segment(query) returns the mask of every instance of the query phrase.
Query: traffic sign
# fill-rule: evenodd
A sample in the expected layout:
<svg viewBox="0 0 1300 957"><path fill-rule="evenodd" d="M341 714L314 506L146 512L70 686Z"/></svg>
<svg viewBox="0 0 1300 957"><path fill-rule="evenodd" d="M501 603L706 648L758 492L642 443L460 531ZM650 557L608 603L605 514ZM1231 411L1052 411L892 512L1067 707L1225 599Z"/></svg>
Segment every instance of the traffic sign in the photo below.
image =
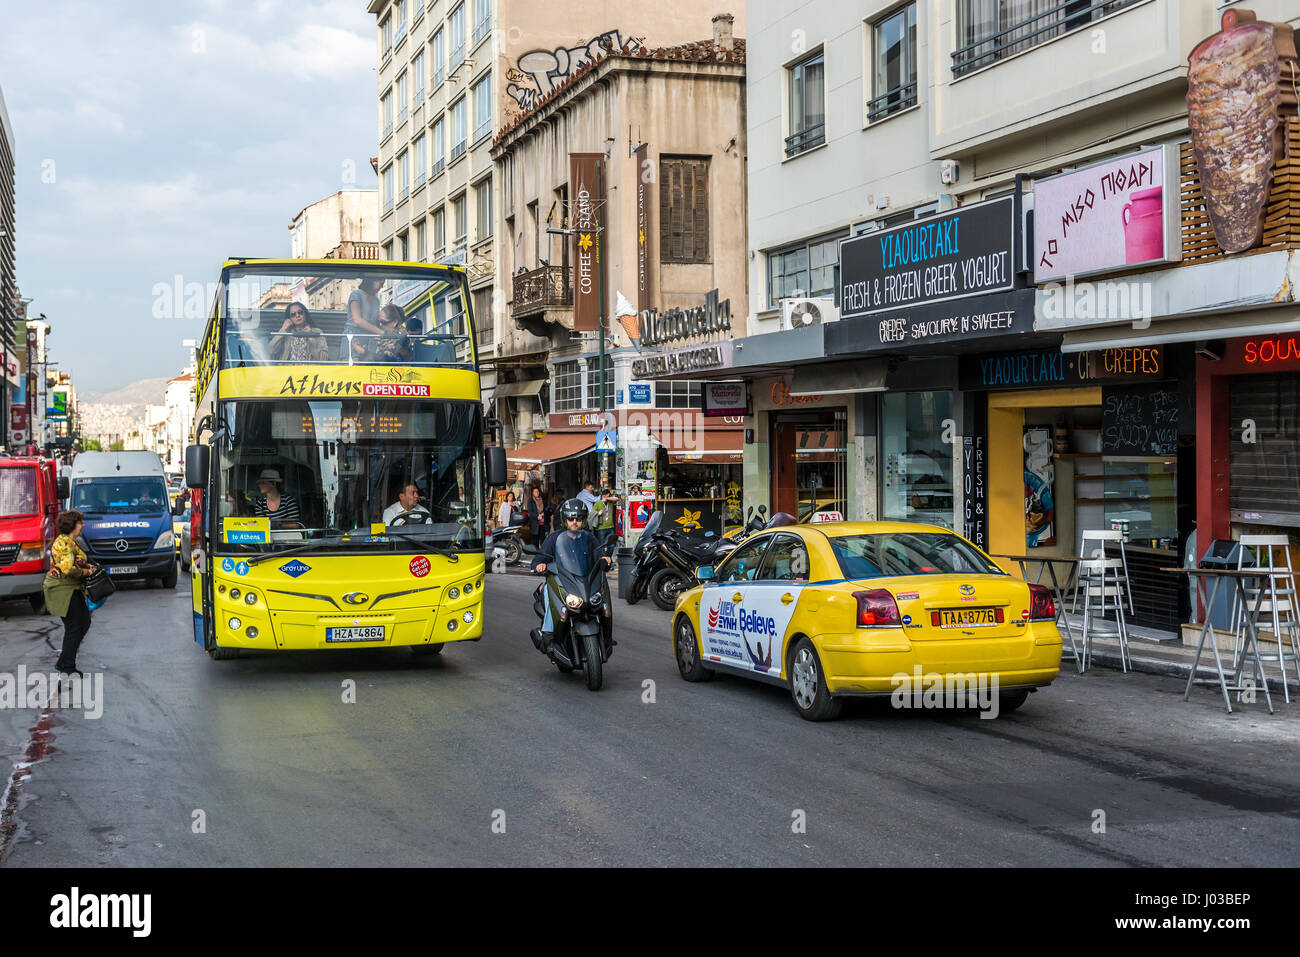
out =
<svg viewBox="0 0 1300 957"><path fill-rule="evenodd" d="M612 453L617 452L618 447L617 434L617 430L598 430L595 447L595 451L601 453Z"/></svg>

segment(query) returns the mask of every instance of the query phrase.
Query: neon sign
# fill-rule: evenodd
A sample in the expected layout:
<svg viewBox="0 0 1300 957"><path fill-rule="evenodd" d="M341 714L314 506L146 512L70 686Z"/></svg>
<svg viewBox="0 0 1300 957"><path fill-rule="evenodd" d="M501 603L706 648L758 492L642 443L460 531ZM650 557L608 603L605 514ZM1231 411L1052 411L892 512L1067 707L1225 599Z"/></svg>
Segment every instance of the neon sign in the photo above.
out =
<svg viewBox="0 0 1300 957"><path fill-rule="evenodd" d="M1294 336L1284 339L1279 337L1259 340L1247 340L1244 349L1244 359L1247 364L1271 364L1281 362L1300 360L1300 344Z"/></svg>

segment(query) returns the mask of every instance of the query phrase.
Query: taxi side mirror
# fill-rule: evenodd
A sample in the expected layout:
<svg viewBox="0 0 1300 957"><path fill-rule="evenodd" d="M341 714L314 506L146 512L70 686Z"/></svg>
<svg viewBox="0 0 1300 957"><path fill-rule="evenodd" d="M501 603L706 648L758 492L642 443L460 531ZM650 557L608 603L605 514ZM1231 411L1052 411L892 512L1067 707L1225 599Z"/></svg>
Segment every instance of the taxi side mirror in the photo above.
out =
<svg viewBox="0 0 1300 957"><path fill-rule="evenodd" d="M703 566L697 566L694 570L694 574L696 579L701 582L712 581L715 576L715 570L714 566L708 565Z"/></svg>

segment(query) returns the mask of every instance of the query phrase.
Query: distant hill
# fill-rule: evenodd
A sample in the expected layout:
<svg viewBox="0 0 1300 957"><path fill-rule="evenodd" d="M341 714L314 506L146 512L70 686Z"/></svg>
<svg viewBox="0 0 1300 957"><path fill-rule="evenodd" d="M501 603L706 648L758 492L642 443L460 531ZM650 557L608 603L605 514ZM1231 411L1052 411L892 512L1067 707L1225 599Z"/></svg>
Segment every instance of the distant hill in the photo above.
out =
<svg viewBox="0 0 1300 957"><path fill-rule="evenodd" d="M140 380L107 393L79 392L78 401L106 405L118 405L133 406L160 405L164 403L167 378L152 378Z"/></svg>

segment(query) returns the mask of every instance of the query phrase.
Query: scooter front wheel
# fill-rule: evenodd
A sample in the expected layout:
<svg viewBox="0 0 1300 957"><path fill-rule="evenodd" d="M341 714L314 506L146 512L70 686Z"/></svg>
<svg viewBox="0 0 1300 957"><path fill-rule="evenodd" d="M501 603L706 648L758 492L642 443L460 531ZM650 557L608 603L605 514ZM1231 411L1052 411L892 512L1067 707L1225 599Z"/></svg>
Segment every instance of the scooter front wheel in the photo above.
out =
<svg viewBox="0 0 1300 957"><path fill-rule="evenodd" d="M601 689L603 682L603 664L601 654L599 633L591 633L583 635L583 642L585 659L584 666L587 688L592 691L597 691Z"/></svg>

